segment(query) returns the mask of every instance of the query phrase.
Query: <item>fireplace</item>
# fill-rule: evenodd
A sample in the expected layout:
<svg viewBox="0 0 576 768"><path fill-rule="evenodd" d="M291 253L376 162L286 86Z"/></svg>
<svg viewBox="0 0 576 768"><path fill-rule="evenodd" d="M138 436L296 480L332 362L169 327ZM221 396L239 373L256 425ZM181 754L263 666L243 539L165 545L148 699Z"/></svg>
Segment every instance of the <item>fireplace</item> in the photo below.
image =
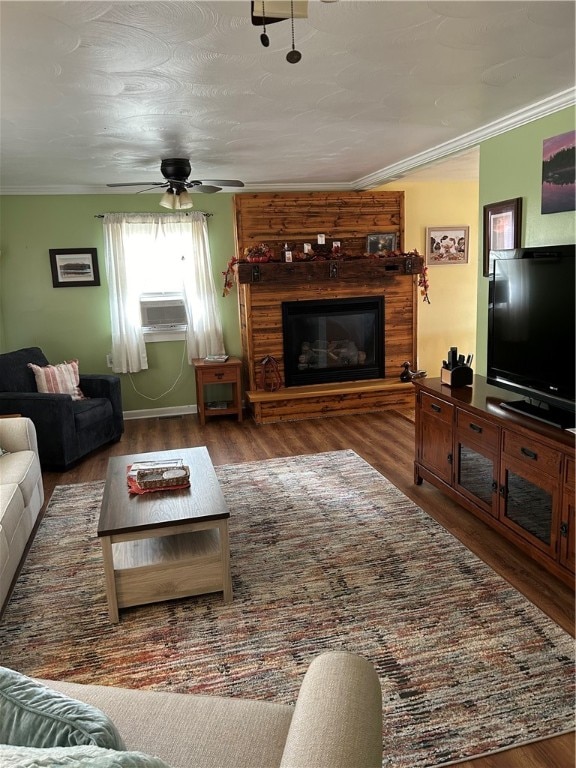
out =
<svg viewBox="0 0 576 768"><path fill-rule="evenodd" d="M285 383L287 387L314 384L384 378L384 296L370 296L341 299L325 299L282 302L282 325Z"/></svg>

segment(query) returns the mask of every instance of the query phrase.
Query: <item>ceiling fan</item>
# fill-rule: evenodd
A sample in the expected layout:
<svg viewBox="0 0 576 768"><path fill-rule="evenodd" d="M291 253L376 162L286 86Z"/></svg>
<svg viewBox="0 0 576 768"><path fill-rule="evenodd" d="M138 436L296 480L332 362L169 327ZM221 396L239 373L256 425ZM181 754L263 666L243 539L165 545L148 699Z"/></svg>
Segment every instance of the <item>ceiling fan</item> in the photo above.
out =
<svg viewBox="0 0 576 768"><path fill-rule="evenodd" d="M106 184L110 187L146 186L148 189L159 188L167 189L161 200L160 205L167 208L176 209L193 208L192 201L187 190L192 189L197 192L210 194L218 192L224 187L234 187L239 188L244 187L244 183L238 180L220 180L216 179L194 180L188 180L191 173L191 166L188 159L176 158L162 159L160 170L165 181L149 182L127 182Z"/></svg>

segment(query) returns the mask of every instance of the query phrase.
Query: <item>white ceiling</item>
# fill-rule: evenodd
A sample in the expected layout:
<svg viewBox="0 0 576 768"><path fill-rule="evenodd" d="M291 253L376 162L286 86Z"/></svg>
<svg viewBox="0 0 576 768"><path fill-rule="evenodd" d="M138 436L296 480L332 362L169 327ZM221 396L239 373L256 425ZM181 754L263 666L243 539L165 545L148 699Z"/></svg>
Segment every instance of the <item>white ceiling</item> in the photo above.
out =
<svg viewBox="0 0 576 768"><path fill-rule="evenodd" d="M0 192L5 194L107 192L106 182L160 181L160 159L179 156L191 159L192 178L242 179L248 191L291 190L368 189L395 178L477 178L477 143L483 139L575 103L575 2L472 1L433 2L374 0L309 1L307 19L295 19L295 42L303 57L296 65L285 61L290 45L290 20L268 26L269 48L260 45L261 27L251 26L249 0L134 2L76 0L72 2L0 2L1 49L0 134Z"/></svg>

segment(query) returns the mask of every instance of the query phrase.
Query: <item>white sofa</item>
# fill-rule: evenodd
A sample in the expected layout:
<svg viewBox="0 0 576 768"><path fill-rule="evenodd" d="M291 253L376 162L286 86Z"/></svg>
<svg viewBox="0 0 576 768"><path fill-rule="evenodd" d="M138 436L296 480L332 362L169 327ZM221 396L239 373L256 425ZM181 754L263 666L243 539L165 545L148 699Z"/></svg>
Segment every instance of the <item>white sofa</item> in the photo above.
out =
<svg viewBox="0 0 576 768"><path fill-rule="evenodd" d="M305 674L294 706L272 702L148 690L132 690L59 681L40 681L51 689L88 704L105 713L117 729L126 749L156 756L172 768L382 768L382 695L380 681L372 663L359 655L344 651L323 652L313 659Z"/></svg>
<svg viewBox="0 0 576 768"><path fill-rule="evenodd" d="M32 421L25 417L0 418L0 609L4 604L29 539L43 505L44 495L35 427Z"/></svg>

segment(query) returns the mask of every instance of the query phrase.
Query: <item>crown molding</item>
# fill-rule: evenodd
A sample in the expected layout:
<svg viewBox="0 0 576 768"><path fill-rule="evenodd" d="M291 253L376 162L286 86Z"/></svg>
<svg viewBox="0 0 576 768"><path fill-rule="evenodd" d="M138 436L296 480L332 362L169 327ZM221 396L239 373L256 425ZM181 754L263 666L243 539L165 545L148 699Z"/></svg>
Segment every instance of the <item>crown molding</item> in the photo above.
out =
<svg viewBox="0 0 576 768"><path fill-rule="evenodd" d="M515 112L507 116L461 136L449 142L444 143L356 180L353 184L353 188L359 190L366 190L401 177L410 171L430 164L446 157L474 147L486 140L576 104L576 88L570 88Z"/></svg>

